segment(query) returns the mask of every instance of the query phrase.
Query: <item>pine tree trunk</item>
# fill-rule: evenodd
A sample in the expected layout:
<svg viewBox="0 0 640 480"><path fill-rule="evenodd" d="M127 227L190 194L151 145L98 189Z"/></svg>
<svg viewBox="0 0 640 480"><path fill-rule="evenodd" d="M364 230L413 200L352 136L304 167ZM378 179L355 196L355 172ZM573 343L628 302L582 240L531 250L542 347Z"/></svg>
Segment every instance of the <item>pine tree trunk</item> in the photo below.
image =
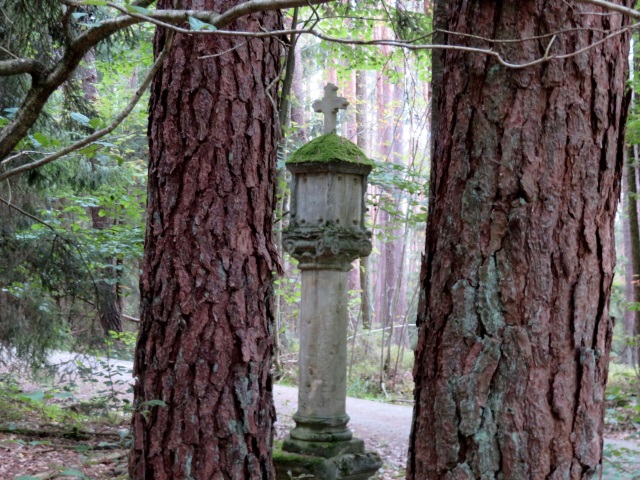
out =
<svg viewBox="0 0 640 480"><path fill-rule="evenodd" d="M304 72L304 65L302 56L300 42L304 40L300 37L296 45L295 56L296 69L294 71L294 75L292 88L293 92L293 97L291 107L291 121L295 127L291 133L290 139L297 148L308 142L308 132L309 128L307 124L306 111L306 98Z"/></svg>
<svg viewBox="0 0 640 480"><path fill-rule="evenodd" d="M633 302L640 304L640 231L638 215L638 185L637 172L638 152L638 146L634 144L626 170L627 176L627 210L630 232L630 256L629 260L632 267ZM633 328L631 333L633 337L631 345L633 363L636 365L640 357L639 352L640 348L638 344L640 337L640 310L634 310Z"/></svg>
<svg viewBox="0 0 640 480"><path fill-rule="evenodd" d="M227 36L176 35L165 64L152 83L149 132L150 154L147 234L141 281L142 315L134 368L135 382L134 441L130 457L129 473L133 480L222 479L272 479L275 475L271 458L274 414L270 368L273 343L272 273L278 266L272 237L278 122L269 94L276 100L276 91L265 91L276 76L281 52L279 40L270 38L246 40ZM277 30L282 24L280 13L255 13L238 21L230 27L245 31ZM200 8L220 12L234 5L226 1L160 0L157 8ZM166 32L158 30L154 42L156 53L165 46ZM203 60L199 57L226 52Z"/></svg>
<svg viewBox="0 0 640 480"><path fill-rule="evenodd" d="M493 57L450 50L443 53L441 88L437 88L435 145L431 175L426 254L421 277L422 288L418 322L420 330L414 373L416 383L414 420L409 451L408 478L421 480L500 478L505 480L598 478L601 470L604 399L613 322L608 313L615 258L613 229L623 167L624 127L629 98L625 94L629 33L623 33L577 56L518 70L505 69ZM544 55L549 39L511 43L488 43L479 38L510 39L544 35L571 28L579 30L557 35L550 54L559 55L580 49L629 21L620 15L598 15L593 5L555 0L544 2L448 0L445 30L475 35L471 38L450 35L444 42L494 49L511 62L529 62ZM632 1L615 1L630 7Z"/></svg>
<svg viewBox="0 0 640 480"><path fill-rule="evenodd" d="M634 287L633 282L634 276L631 252L631 231L629 219L629 213L630 203L628 181L629 172L628 172L630 155L627 155L625 167L627 170L627 174L623 175L622 182L622 203L625 214L621 216L624 242L623 241L625 262L625 300L629 303L634 302ZM624 308L624 335L630 338L634 336L636 312L628 308ZM630 345L624 347L622 361L628 365L632 366L636 364L634 355L636 350Z"/></svg>
<svg viewBox="0 0 640 480"><path fill-rule="evenodd" d="M367 141L369 128L366 111L367 91L366 76L366 72L362 70L358 70L355 75L356 115L356 127L357 131L356 138L357 145L366 153L369 151L369 146ZM362 323L364 328L370 329L372 318L370 274L369 261L369 257L363 257L359 259L359 280L361 292L361 301Z"/></svg>

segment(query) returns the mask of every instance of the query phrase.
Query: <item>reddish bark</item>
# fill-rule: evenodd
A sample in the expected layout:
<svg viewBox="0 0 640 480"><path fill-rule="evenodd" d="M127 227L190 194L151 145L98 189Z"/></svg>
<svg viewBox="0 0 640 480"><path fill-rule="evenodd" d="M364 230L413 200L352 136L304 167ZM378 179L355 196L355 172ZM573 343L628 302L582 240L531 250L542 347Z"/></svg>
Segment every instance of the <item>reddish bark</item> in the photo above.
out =
<svg viewBox="0 0 640 480"><path fill-rule="evenodd" d="M604 397L613 322L608 307L615 260L613 230L623 164L623 134L628 98L624 96L629 35L625 33L577 56L520 70L507 70L491 57L455 51L443 52L441 94L435 96L437 126L430 187L430 206L419 316L420 333L414 373L416 382L415 410L408 466L409 479L596 479L601 468ZM596 7L562 0L514 1L446 0L445 30L498 39L526 38L571 28L584 29L557 35L551 54L570 53L603 37L606 31L628 23L622 16L590 14ZM492 48L514 63L542 57L550 39L497 44L451 35L444 42ZM629 7L631 1L616 1Z"/></svg>
<svg viewBox="0 0 640 480"><path fill-rule="evenodd" d="M277 261L272 239L277 120L269 94L276 99L276 91L265 91L276 76L281 50L277 39L247 39L229 37L176 35L166 63L153 82L150 109L150 154L147 235L141 282L142 320L135 360L135 410L133 418L134 443L131 451L129 471L132 479L271 479L275 476L271 458L274 412L269 371L273 344L272 337L271 277ZM241 31L280 30L281 14L272 12L246 16L231 27ZM238 2L160 0L157 8L196 8L222 12ZM165 46L165 32L159 30L155 39L156 53ZM204 59L198 58L222 52L220 56Z"/></svg>

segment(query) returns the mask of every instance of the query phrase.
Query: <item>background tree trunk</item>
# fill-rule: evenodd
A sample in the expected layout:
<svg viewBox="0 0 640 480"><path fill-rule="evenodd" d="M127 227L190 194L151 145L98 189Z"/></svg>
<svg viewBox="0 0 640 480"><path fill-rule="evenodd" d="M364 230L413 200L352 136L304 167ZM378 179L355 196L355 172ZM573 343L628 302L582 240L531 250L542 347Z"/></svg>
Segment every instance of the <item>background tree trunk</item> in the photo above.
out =
<svg viewBox="0 0 640 480"><path fill-rule="evenodd" d="M640 232L638 216L638 205L637 201L638 191L637 173L638 151L638 146L634 145L631 150L631 154L626 168L627 182L627 211L630 233L630 242L629 261L632 267L632 277L633 297L632 301L640 305L640 276ZM633 327L630 333L633 337L631 341L632 360L634 365L638 365L639 353L639 348L638 341L640 334L640 310L634 310L634 316Z"/></svg>
<svg viewBox="0 0 640 480"><path fill-rule="evenodd" d="M489 56L451 51L443 52L443 75L440 86L434 88L436 136L430 186L429 215L418 319L420 330L414 373L416 383L414 421L409 450L408 473L409 479L596 479L601 468L604 396L613 323L608 310L614 263L613 227L623 166L624 128L629 97L624 97L629 36L627 32L577 56L520 70L507 70ZM592 5L554 0L543 2L452 0L447 2L446 30L479 36L473 39L454 36L444 41L498 50L510 62L527 62L543 56L549 40L491 44L477 38L510 39L549 34L572 27L585 30L557 35L551 54L572 53L628 22L620 15L588 14L598 10ZM629 7L632 1L616 1Z"/></svg>
<svg viewBox="0 0 640 480"><path fill-rule="evenodd" d="M627 303L635 302L633 281L634 277L632 258L631 255L631 231L629 217L630 202L637 203L632 201L629 197L629 189L627 180L629 175L628 169L622 180L622 203L625 214L621 216L623 233L623 240L625 263L625 299ZM630 338L634 336L635 322L636 312L628 308L624 308L624 335ZM630 344L625 346L621 359L621 361L631 366L636 365L635 356L636 351ZM628 148L627 153L625 168L629 169L630 153Z"/></svg>
<svg viewBox="0 0 640 480"><path fill-rule="evenodd" d="M229 37L176 35L166 63L153 82L150 109L150 154L147 233L141 281L142 315L134 369L136 378L133 423L134 442L130 458L130 476L134 479L271 479L275 476L271 458L274 413L270 369L273 340L272 273L278 266L272 238L278 119L269 95L276 100L276 91L265 91L277 75L281 51L278 39L250 39ZM279 12L253 14L238 21L231 27L246 31L275 30L283 27ZM224 11L236 2L182 0L180 7ZM156 53L163 48L167 34L159 29L154 40ZM157 8L175 8L179 0L160 0ZM218 52L219 56L200 59Z"/></svg>

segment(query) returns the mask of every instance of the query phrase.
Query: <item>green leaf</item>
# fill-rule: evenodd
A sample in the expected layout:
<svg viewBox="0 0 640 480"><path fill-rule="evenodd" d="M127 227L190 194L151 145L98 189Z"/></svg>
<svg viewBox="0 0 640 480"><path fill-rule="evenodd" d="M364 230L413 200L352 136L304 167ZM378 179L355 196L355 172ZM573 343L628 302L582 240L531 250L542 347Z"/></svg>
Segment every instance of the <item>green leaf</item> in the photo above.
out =
<svg viewBox="0 0 640 480"><path fill-rule="evenodd" d="M40 402L44 399L45 395L44 392L40 391L36 391L36 392L29 394L21 394L20 397L26 399L32 400L33 401Z"/></svg>
<svg viewBox="0 0 640 480"><path fill-rule="evenodd" d="M78 112L71 112L70 115L71 119L85 126L91 126L89 123L89 118L82 114Z"/></svg>
<svg viewBox="0 0 640 480"><path fill-rule="evenodd" d="M82 2L83 4L88 5L103 6L107 6L107 1L105 0L84 0L86 1Z"/></svg>
<svg viewBox="0 0 640 480"><path fill-rule="evenodd" d="M74 12L76 13L72 13L72 15L71 15L73 19L77 20L87 15L87 13L85 12Z"/></svg>
<svg viewBox="0 0 640 480"><path fill-rule="evenodd" d="M192 30L200 31L203 30L207 30L214 31L218 29L214 26L208 23L203 22L193 17L189 17L189 23L191 27Z"/></svg>
<svg viewBox="0 0 640 480"><path fill-rule="evenodd" d="M18 477L14 480L39 480L38 477L36 477L28 475L22 475Z"/></svg>
<svg viewBox="0 0 640 480"><path fill-rule="evenodd" d="M84 473L76 469L73 469L69 468L71 469L66 469L61 472L60 473L61 476L70 476L78 478L86 479L87 478Z"/></svg>
<svg viewBox="0 0 640 480"><path fill-rule="evenodd" d="M151 12L147 9L139 6L134 6L128 5L127 7L126 5L126 10L131 13L134 13L143 15L147 15Z"/></svg>
<svg viewBox="0 0 640 480"><path fill-rule="evenodd" d="M33 134L33 138L44 147L48 146L50 142L49 138L47 136L40 132L36 132Z"/></svg>
<svg viewBox="0 0 640 480"><path fill-rule="evenodd" d="M166 407L167 405L164 401L157 399L153 399L155 400L150 400L142 403L143 406L155 406Z"/></svg>

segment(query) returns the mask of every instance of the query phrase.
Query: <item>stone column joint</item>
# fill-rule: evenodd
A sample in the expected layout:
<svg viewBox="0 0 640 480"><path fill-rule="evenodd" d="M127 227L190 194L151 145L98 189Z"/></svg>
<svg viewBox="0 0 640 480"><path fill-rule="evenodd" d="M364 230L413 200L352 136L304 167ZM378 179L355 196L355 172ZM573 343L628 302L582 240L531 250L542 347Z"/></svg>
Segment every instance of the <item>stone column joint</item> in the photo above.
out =
<svg viewBox="0 0 640 480"><path fill-rule="evenodd" d="M371 232L362 228L351 228L328 224L323 226L307 226L292 224L283 233L283 248L299 262L298 269L303 270L312 270L317 269L347 271L351 270L351 262L357 258L367 256L372 252Z"/></svg>

